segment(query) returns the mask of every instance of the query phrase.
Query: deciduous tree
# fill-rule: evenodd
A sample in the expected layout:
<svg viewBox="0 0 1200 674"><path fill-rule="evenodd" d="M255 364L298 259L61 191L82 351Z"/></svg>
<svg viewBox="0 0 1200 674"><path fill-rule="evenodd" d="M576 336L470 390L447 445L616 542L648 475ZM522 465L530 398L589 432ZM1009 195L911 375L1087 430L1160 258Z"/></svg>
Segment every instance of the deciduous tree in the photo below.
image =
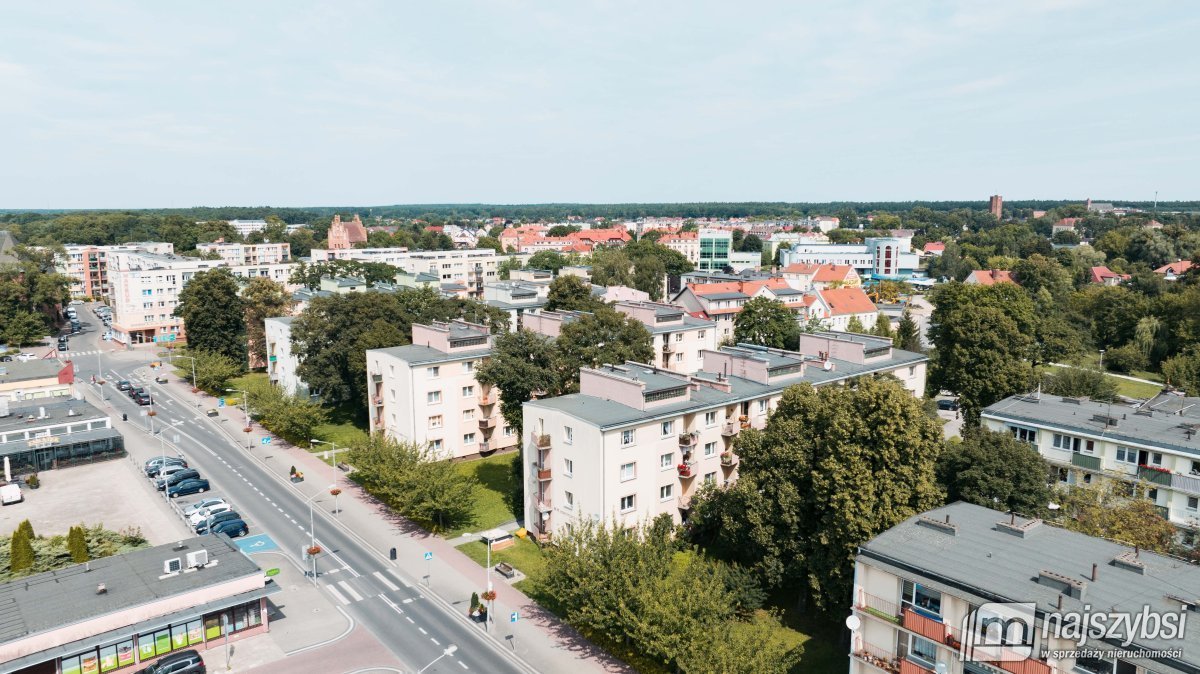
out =
<svg viewBox="0 0 1200 674"><path fill-rule="evenodd" d="M431 449L408 442L397 442L379 433L352 446L348 454L348 460L356 469L350 476L370 493L401 514L437 531L470 524L473 520L475 479L458 471L449 459L436 455Z"/></svg>
<svg viewBox="0 0 1200 674"><path fill-rule="evenodd" d="M939 460L937 467L939 482L945 487L948 502L961 500L994 509L1013 511L1029 517L1039 517L1044 515L1051 496L1047 481L1049 466L1036 450L1026 443L1017 440L1007 433L994 432L984 429L972 429L964 435L961 442L950 442Z"/></svg>
<svg viewBox="0 0 1200 674"><path fill-rule="evenodd" d="M241 295L244 307L245 319L245 328L251 364L264 364L267 359L264 322L266 318L289 315L292 304L291 296L282 285L267 278L257 277L250 280L242 290Z"/></svg>
<svg viewBox="0 0 1200 674"><path fill-rule="evenodd" d="M1077 367L1065 367L1054 370L1042 378L1042 388L1044 392L1049 394L1070 397L1084 397L1095 400L1108 402L1114 400L1118 392L1117 386L1114 380L1097 370Z"/></svg>
<svg viewBox="0 0 1200 674"><path fill-rule="evenodd" d="M506 422L516 430L519 436L522 432L523 403L529 400L533 391L543 391L552 396L565 393L564 378L558 369L560 363L553 339L522 329L517 331L500 335L496 338L491 356L476 371L476 380L484 385L497 386L501 392L500 408Z"/></svg>
<svg viewBox="0 0 1200 674"><path fill-rule="evenodd" d="M593 311L603 303L593 296L590 285L580 278L572 275L565 275L555 278L550 284L547 299L546 310L557 311L567 310L578 311Z"/></svg>
<svg viewBox="0 0 1200 674"><path fill-rule="evenodd" d="M239 293L238 281L227 268L222 267L196 273L184 286L179 295L179 303L173 314L183 319L189 347L198 350L220 354L239 362L244 361L246 354L244 305Z"/></svg>
<svg viewBox="0 0 1200 674"><path fill-rule="evenodd" d="M743 342L783 349L796 349L799 341L800 327L795 316L782 302L765 297L756 297L747 302L734 319L734 337L736 342Z"/></svg>

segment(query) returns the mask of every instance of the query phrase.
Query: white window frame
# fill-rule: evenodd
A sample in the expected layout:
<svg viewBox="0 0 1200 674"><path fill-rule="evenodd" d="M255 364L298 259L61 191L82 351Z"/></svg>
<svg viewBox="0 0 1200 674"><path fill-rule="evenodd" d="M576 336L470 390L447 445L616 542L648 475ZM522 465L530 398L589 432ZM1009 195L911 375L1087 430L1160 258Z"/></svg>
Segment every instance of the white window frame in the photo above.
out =
<svg viewBox="0 0 1200 674"><path fill-rule="evenodd" d="M704 456L707 457L715 456L717 453L717 444L715 441L711 441L704 444Z"/></svg>
<svg viewBox="0 0 1200 674"><path fill-rule="evenodd" d="M674 498L673 487L672 483L665 485L661 485L659 497L660 497L660 502L665 502L670 500Z"/></svg>
<svg viewBox="0 0 1200 674"><path fill-rule="evenodd" d="M475 393L475 388L472 384L468 386L463 386L461 392L463 398L467 398L474 397Z"/></svg>
<svg viewBox="0 0 1200 674"><path fill-rule="evenodd" d="M705 413L705 425L708 427L714 427L717 423L717 411L709 411Z"/></svg>
<svg viewBox="0 0 1200 674"><path fill-rule="evenodd" d="M439 414L437 415L431 415L428 419L428 427L431 429L438 429L442 428L444 424L443 415Z"/></svg>
<svg viewBox="0 0 1200 674"><path fill-rule="evenodd" d="M564 508L567 510L574 510L574 494L569 491L564 491Z"/></svg>
<svg viewBox="0 0 1200 674"><path fill-rule="evenodd" d="M442 401L442 394L440 390L436 391L431 391L427 392L427 404L440 404Z"/></svg>
<svg viewBox="0 0 1200 674"><path fill-rule="evenodd" d="M472 445L476 444L476 432L470 432L463 435L463 445Z"/></svg>
<svg viewBox="0 0 1200 674"><path fill-rule="evenodd" d="M674 432L674 422L675 421L671 420L660 422L660 433L663 438L670 437Z"/></svg>
<svg viewBox="0 0 1200 674"><path fill-rule="evenodd" d="M674 460L674 452L660 454L660 470L669 470L676 467Z"/></svg>
<svg viewBox="0 0 1200 674"><path fill-rule="evenodd" d="M564 457L564 476L568 477L573 476L573 460Z"/></svg>
<svg viewBox="0 0 1200 674"><path fill-rule="evenodd" d="M569 445L573 445L573 428L569 426L563 426L563 440L564 444Z"/></svg>
<svg viewBox="0 0 1200 674"><path fill-rule="evenodd" d="M1138 451L1129 447L1119 446L1116 449L1115 458L1116 462L1137 466Z"/></svg>
<svg viewBox="0 0 1200 674"><path fill-rule="evenodd" d="M636 508L636 500L635 495L632 494L620 497L619 504L619 512L624 513L633 512ZM629 505L625 506L627 500Z"/></svg>
<svg viewBox="0 0 1200 674"><path fill-rule="evenodd" d="M636 479L636 462L626 462L628 463L621 464L619 468L619 481L624 482L634 480ZM628 473L625 469L629 469Z"/></svg>
<svg viewBox="0 0 1200 674"><path fill-rule="evenodd" d="M435 379L440 377L440 366L432 366L427 369L427 379Z"/></svg>
<svg viewBox="0 0 1200 674"><path fill-rule="evenodd" d="M636 441L636 435L635 430L625 430L621 431L621 445L624 447L632 446Z"/></svg>

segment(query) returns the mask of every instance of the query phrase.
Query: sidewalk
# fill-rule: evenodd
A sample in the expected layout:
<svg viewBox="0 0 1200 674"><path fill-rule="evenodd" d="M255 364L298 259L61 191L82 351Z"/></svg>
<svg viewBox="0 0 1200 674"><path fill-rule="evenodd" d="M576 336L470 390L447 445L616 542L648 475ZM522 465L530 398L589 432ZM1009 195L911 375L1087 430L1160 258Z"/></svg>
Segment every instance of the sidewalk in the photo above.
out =
<svg viewBox="0 0 1200 674"><path fill-rule="evenodd" d="M1139 378L1127 375L1123 375L1105 371L1104 374L1112 377L1129 381L1157 386L1164 386L1163 382L1158 382L1142 378ZM1062 363L1050 362L1048 365L1065 368L1080 369L1094 369L1092 368L1084 368L1080 366Z"/></svg>
<svg viewBox="0 0 1200 674"><path fill-rule="evenodd" d="M386 508L348 479L344 473L302 448L295 447L268 433L260 426L253 423L251 456L305 498L324 492L334 483L343 491L336 500L339 511L335 517L333 499L327 496L316 502L325 506L317 511L330 522L338 522L374 551L381 560L388 560L390 550L395 548L397 558L389 563L426 588L464 622L482 631L483 627L470 621L467 615L471 593L486 590L486 570L455 548L453 543L432 534ZM533 669L543 672L633 672L631 668L603 651L496 575L492 586L497 593L489 635L499 647L513 652ZM245 448L244 415L240 409L218 408L218 417L203 417L236 443ZM214 398L191 393L190 385L173 377L165 387L173 397L204 410L217 407ZM293 464L306 478L299 484L291 483L287 476ZM272 437L270 445L259 445L262 437ZM426 552L433 552L433 562L425 562ZM516 624L509 621L512 612L519 614Z"/></svg>

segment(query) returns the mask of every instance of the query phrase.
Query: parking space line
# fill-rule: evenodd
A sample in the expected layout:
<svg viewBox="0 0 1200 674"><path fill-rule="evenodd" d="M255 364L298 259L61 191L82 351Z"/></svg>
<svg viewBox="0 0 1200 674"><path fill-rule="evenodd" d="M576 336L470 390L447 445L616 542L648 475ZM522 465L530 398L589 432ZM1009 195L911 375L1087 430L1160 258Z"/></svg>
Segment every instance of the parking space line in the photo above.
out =
<svg viewBox="0 0 1200 674"><path fill-rule="evenodd" d="M380 572L380 571L376 571L372 574L391 591L395 591L399 590L399 586L396 585L389 580Z"/></svg>
<svg viewBox="0 0 1200 674"><path fill-rule="evenodd" d="M351 587L347 581L341 581L337 583L342 589L354 599L354 601L360 601L364 598L360 594Z"/></svg>

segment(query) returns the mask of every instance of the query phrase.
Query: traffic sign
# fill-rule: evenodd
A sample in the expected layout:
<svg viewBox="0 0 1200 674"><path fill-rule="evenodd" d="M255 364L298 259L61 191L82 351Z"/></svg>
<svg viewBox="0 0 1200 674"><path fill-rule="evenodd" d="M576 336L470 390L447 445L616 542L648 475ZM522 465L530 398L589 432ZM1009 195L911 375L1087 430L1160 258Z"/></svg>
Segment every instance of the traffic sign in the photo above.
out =
<svg viewBox="0 0 1200 674"><path fill-rule="evenodd" d="M427 561L431 561L433 558L433 553L431 552L425 552L424 555L424 560Z"/></svg>
<svg viewBox="0 0 1200 674"><path fill-rule="evenodd" d="M222 397L218 399L218 407L225 407L226 403L226 401L224 397Z"/></svg>
<svg viewBox="0 0 1200 674"><path fill-rule="evenodd" d="M510 613L510 623L517 623L518 621L519 615L517 611L514 611Z"/></svg>
<svg viewBox="0 0 1200 674"><path fill-rule="evenodd" d="M270 437L263 437L261 440L261 444L264 445L268 445L272 442Z"/></svg>

